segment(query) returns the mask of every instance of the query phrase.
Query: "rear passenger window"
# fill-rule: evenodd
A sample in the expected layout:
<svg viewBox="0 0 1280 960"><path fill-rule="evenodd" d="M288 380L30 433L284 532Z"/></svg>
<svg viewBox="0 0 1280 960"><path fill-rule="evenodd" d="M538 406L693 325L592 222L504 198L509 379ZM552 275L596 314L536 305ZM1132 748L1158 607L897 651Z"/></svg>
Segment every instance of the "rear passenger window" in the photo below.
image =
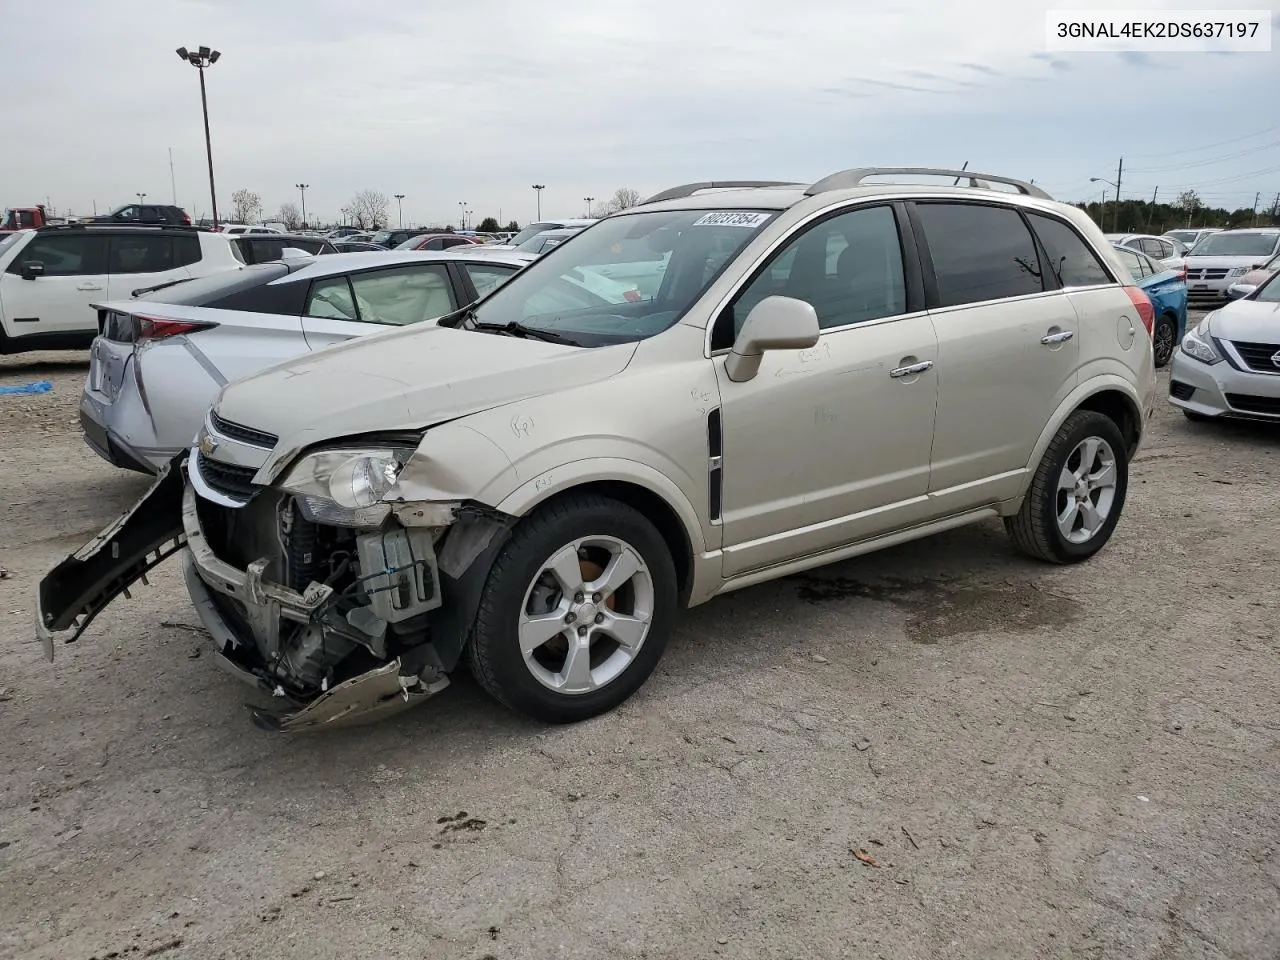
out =
<svg viewBox="0 0 1280 960"><path fill-rule="evenodd" d="M929 247L938 289L939 306L953 306L1038 293L1044 289L1035 245L1019 214L1013 209L975 204L917 203L916 208Z"/></svg>
<svg viewBox="0 0 1280 960"><path fill-rule="evenodd" d="M198 236L188 235L186 236L177 236L173 237L174 251L173 267L181 267L198 263L203 259Z"/></svg>
<svg viewBox="0 0 1280 960"><path fill-rule="evenodd" d="M158 273L173 269L173 240L167 236L140 232L135 235L111 237L108 270L110 274Z"/></svg>
<svg viewBox="0 0 1280 960"><path fill-rule="evenodd" d="M1033 213L1028 213L1028 219L1046 251L1050 266L1063 287L1079 287L1106 284L1112 282L1101 262L1074 229L1063 221Z"/></svg>

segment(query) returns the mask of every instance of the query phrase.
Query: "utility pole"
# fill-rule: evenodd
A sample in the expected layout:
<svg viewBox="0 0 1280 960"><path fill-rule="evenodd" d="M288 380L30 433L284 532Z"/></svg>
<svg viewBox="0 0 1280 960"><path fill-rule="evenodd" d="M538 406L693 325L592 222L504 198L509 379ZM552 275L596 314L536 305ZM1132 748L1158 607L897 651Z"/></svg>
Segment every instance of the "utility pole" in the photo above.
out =
<svg viewBox="0 0 1280 960"><path fill-rule="evenodd" d="M174 166L172 148L168 148L169 156L169 162L171 177L171 184L172 202L175 207L177 205L176 194L176 182L174 174Z"/></svg>
<svg viewBox="0 0 1280 960"><path fill-rule="evenodd" d="M1252 225L1257 226L1258 208L1261 194L1259 190L1255 196L1253 207Z"/></svg>
<svg viewBox="0 0 1280 960"><path fill-rule="evenodd" d="M1158 185L1154 190L1148 215L1146 229L1147 234L1151 233L1151 225L1156 203L1156 199L1158 195Z"/></svg>
<svg viewBox="0 0 1280 960"><path fill-rule="evenodd" d="M1123 170L1123 158L1121 157L1119 161L1117 180L1115 184L1116 191L1115 194L1115 206L1113 214L1113 232L1118 232L1118 221L1120 197L1120 193Z"/></svg>
<svg viewBox="0 0 1280 960"><path fill-rule="evenodd" d="M541 193L545 188L545 184L535 184L531 186L535 191L537 202L537 209L536 218L539 222L541 219L541 209L540 205Z"/></svg>

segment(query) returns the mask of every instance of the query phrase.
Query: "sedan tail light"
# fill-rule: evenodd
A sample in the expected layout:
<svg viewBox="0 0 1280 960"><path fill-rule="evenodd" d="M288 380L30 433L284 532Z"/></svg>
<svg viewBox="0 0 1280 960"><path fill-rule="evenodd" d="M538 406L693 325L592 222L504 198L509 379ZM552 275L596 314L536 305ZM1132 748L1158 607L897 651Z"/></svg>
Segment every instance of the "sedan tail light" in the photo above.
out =
<svg viewBox="0 0 1280 960"><path fill-rule="evenodd" d="M157 318L135 315L135 342L154 341L198 332L216 327L216 323Z"/></svg>
<svg viewBox="0 0 1280 960"><path fill-rule="evenodd" d="M1134 286L1125 286L1124 289L1138 313L1141 321L1149 336L1153 335L1154 323L1154 308L1150 299L1144 291Z"/></svg>

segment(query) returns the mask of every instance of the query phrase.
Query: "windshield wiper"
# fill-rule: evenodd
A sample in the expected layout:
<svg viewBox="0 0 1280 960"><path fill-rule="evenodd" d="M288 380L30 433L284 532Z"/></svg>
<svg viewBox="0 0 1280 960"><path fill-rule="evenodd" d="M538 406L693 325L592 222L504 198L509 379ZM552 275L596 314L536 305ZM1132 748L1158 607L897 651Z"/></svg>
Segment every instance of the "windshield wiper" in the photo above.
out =
<svg viewBox="0 0 1280 960"><path fill-rule="evenodd" d="M547 342L575 346L581 346L580 342L556 332L527 326L519 321L510 321L506 323L487 323L473 320L470 329L488 331L504 335L541 340Z"/></svg>

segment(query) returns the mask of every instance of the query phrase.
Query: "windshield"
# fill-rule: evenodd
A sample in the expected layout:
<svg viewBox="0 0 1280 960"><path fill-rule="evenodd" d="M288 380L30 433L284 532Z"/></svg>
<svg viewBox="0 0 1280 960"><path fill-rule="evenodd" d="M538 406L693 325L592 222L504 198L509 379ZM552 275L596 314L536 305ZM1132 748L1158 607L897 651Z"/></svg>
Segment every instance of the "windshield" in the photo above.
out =
<svg viewBox="0 0 1280 960"><path fill-rule="evenodd" d="M1207 236L1196 245L1191 253L1195 256L1270 256L1276 249L1280 234L1241 234L1220 233Z"/></svg>
<svg viewBox="0 0 1280 960"><path fill-rule="evenodd" d="M1194 242L1198 233L1196 230L1176 230L1167 232L1163 236L1168 239L1173 239L1185 244L1190 244Z"/></svg>
<svg viewBox="0 0 1280 960"><path fill-rule="evenodd" d="M518 245L545 231L559 228L563 225L557 222L540 222L529 225L517 233L510 239L506 242L513 245Z"/></svg>
<svg viewBox="0 0 1280 960"><path fill-rule="evenodd" d="M777 216L776 211L732 210L727 211L697 210L631 213L606 219L557 245L478 305L471 318L475 324L506 326L513 323L560 336L579 346L597 346L648 338L676 323L743 247Z"/></svg>
<svg viewBox="0 0 1280 960"><path fill-rule="evenodd" d="M1280 273L1276 273L1267 278L1258 289L1252 298L1256 301L1272 303L1280 303Z"/></svg>
<svg viewBox="0 0 1280 960"><path fill-rule="evenodd" d="M393 233L387 229L373 234L371 241L380 244L385 245L390 239Z"/></svg>

